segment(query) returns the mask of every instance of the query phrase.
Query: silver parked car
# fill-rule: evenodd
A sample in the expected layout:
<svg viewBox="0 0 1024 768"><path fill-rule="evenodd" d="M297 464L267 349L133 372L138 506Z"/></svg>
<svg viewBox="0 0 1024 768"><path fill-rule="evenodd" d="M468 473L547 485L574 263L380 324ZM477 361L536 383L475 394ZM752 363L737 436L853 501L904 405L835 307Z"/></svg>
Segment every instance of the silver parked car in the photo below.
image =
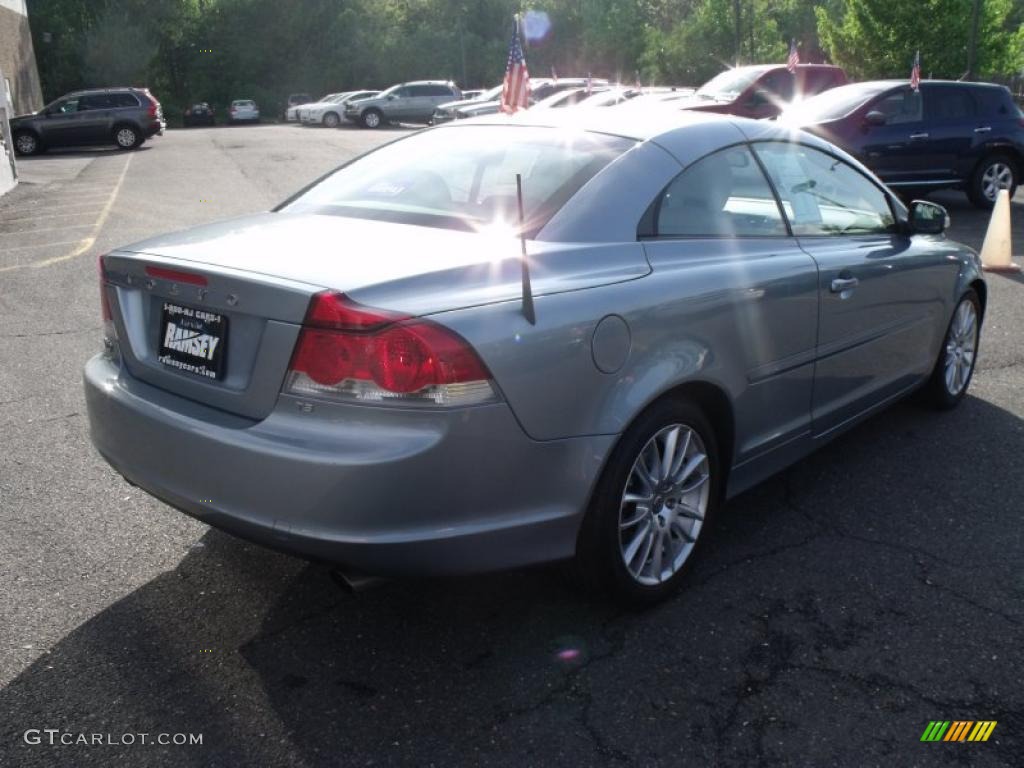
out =
<svg viewBox="0 0 1024 768"><path fill-rule="evenodd" d="M676 586L722 502L792 463L871 414L920 387L942 408L962 400L973 370L987 294L976 253L943 237L947 214L936 204L916 201L908 210L856 161L819 138L730 116L555 110L452 124L411 135L356 159L271 211L156 238L112 251L100 261L106 350L88 362L84 375L92 441L126 479L202 521L268 545L369 573L473 572L574 558L580 574L605 591L639 603L661 598ZM521 177L525 220L517 225L517 177Z"/></svg>
<svg viewBox="0 0 1024 768"><path fill-rule="evenodd" d="M388 122L428 123L437 106L462 98L461 91L451 81L416 81L392 86L375 97L350 101L346 105L344 117L367 128L376 128Z"/></svg>
<svg viewBox="0 0 1024 768"><path fill-rule="evenodd" d="M255 101L249 99L233 100L229 106L228 115L228 120L229 124L233 124L241 122L256 123L260 122L260 111L258 106Z"/></svg>
<svg viewBox="0 0 1024 768"><path fill-rule="evenodd" d="M346 104L351 101L368 98L376 96L379 92L371 90L356 90L333 95L329 100L325 99L315 104L302 106L299 110L299 120L304 125L322 125L329 128L337 128L341 124Z"/></svg>

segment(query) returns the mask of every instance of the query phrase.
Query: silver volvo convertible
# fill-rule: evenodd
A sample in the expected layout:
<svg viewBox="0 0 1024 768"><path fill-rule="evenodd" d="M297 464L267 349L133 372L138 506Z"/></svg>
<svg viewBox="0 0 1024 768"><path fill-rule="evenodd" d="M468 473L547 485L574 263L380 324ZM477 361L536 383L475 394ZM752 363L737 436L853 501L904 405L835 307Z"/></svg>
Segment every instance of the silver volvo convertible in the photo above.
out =
<svg viewBox="0 0 1024 768"><path fill-rule="evenodd" d="M363 156L321 179L274 210L136 243L103 256L99 264L106 347L84 369L92 441L122 476L187 514L240 536L365 574L472 572L574 558L577 572L606 593L638 603L658 599L677 586L707 525L725 500L787 466L868 415L919 388L939 407L952 408L964 397L974 366L987 294L976 253L945 238L946 212L930 202L905 207L856 161L824 141L767 123L704 115L526 115L461 123L416 133Z"/></svg>

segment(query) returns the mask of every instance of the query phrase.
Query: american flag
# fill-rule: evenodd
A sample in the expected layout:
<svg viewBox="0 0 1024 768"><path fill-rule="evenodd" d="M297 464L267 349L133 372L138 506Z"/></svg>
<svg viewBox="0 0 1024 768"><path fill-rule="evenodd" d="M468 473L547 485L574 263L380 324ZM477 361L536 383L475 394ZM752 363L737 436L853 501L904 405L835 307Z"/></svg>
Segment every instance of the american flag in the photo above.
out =
<svg viewBox="0 0 1024 768"><path fill-rule="evenodd" d="M586 93L588 96L592 94L592 78L590 73L588 71L585 83Z"/></svg>
<svg viewBox="0 0 1024 768"><path fill-rule="evenodd" d="M510 46L503 86L501 100L501 111L508 113L513 113L519 110L528 108L530 88L529 75L519 33L519 22L517 17Z"/></svg>
<svg viewBox="0 0 1024 768"><path fill-rule="evenodd" d="M921 77L920 76L920 58L919 51L916 51L910 77L910 86L914 91L918 91L919 89Z"/></svg>
<svg viewBox="0 0 1024 768"><path fill-rule="evenodd" d="M552 66L551 69L551 78L553 82L557 83L558 80L557 73L554 66Z"/></svg>
<svg viewBox="0 0 1024 768"><path fill-rule="evenodd" d="M787 67L790 72L795 72L797 66L800 62L800 58L796 41L792 39L788 54Z"/></svg>

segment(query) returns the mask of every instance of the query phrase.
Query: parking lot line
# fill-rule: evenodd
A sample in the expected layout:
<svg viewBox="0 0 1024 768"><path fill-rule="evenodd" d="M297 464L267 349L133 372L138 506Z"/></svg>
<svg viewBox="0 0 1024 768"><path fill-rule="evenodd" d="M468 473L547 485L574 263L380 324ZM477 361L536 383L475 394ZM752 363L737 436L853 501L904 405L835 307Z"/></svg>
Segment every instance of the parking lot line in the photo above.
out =
<svg viewBox="0 0 1024 768"><path fill-rule="evenodd" d="M95 243L97 238L113 207L128 171L133 155L128 156L109 198L100 213L89 236L82 240L47 244L53 246L79 244L67 254L38 261L0 267L0 272L4 272L24 268L42 268L58 263L70 260L87 252Z"/></svg>
<svg viewBox="0 0 1024 768"><path fill-rule="evenodd" d="M42 214L38 216L23 217L12 219L4 219L3 223L8 223L26 221L32 221L51 218L62 218L82 216L90 216L95 213L92 211L83 211L81 212L62 214Z"/></svg>
<svg viewBox="0 0 1024 768"><path fill-rule="evenodd" d="M78 229L90 227L91 223L72 225L63 224L55 226L49 226L41 228L34 228L6 231L0 231L0 237L9 236L15 236L24 235L32 233L38 233L60 231L71 229Z"/></svg>

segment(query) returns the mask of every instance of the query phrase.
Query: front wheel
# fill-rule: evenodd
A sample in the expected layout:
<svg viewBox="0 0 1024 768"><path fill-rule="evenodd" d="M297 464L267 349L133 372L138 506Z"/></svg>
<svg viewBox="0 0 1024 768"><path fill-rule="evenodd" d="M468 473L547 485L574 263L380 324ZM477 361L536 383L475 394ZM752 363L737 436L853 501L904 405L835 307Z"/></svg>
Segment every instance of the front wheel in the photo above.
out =
<svg viewBox="0 0 1024 768"><path fill-rule="evenodd" d="M968 191L968 195L972 203L976 206L983 209L991 209L995 204L999 191L1007 189L1011 198L1014 196L1018 182L1018 172L1015 162L1006 155L997 153L986 157L974 171Z"/></svg>
<svg viewBox="0 0 1024 768"><path fill-rule="evenodd" d="M28 156L38 154L43 149L37 137L33 134L27 131L21 131L14 134L14 146L18 154Z"/></svg>
<svg viewBox="0 0 1024 768"><path fill-rule="evenodd" d="M935 366L926 388L929 399L938 409L947 410L956 407L964 397L973 374L977 354L981 322L980 303L977 293L972 288L963 295L953 313Z"/></svg>
<svg viewBox="0 0 1024 768"><path fill-rule="evenodd" d="M678 588L700 538L720 501L721 474L716 436L702 411L686 400L667 399L653 405L627 431L609 458L580 531L575 566L578 575L587 585L632 605L646 605L662 600Z"/></svg>
<svg viewBox="0 0 1024 768"><path fill-rule="evenodd" d="M383 114L378 110L374 109L370 109L365 111L361 117L361 123L366 128L374 129L379 127L383 122Z"/></svg>
<svg viewBox="0 0 1024 768"><path fill-rule="evenodd" d="M115 142L119 148L128 150L137 148L142 142L141 135L138 130L131 126L119 126L114 133Z"/></svg>

